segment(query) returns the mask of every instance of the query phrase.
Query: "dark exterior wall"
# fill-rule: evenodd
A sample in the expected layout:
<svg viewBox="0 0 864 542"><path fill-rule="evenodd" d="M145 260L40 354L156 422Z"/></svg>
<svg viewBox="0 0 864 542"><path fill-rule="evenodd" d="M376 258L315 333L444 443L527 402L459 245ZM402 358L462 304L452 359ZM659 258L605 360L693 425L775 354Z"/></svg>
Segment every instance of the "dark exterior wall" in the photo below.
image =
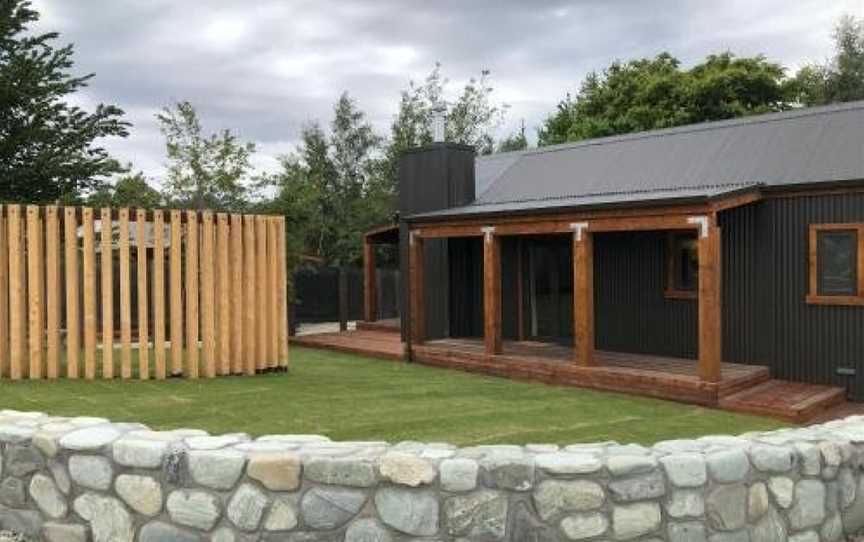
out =
<svg viewBox="0 0 864 542"><path fill-rule="evenodd" d="M848 194L769 199L759 205L723 213L721 224L724 228L724 353L726 360L770 365L774 377L803 381L848 386L852 397L864 399L864 307L808 305L805 301L808 285L808 226L812 223L864 222L864 194ZM856 370L854 378L837 375L838 367Z"/></svg>
<svg viewBox="0 0 864 542"><path fill-rule="evenodd" d="M594 239L596 348L603 350L696 358L698 354L698 309L696 300L665 299L664 295L665 281L666 235L662 232L616 232L595 234Z"/></svg>
<svg viewBox="0 0 864 542"><path fill-rule="evenodd" d="M448 330L451 337L483 337L483 242L481 238L454 238L449 240L449 263L450 267L449 288L449 296L450 300Z"/></svg>
<svg viewBox="0 0 864 542"><path fill-rule="evenodd" d="M438 143L406 151L399 159L399 212L401 217L464 205L474 200L474 149L470 146L446 143ZM432 339L449 336L449 296L433 294L449 291L449 252L447 240L430 240L425 242L425 259L424 272L427 337ZM407 225L403 219L400 223L400 267L402 274L402 337L406 340L410 322L410 297L407 290L410 283L408 271L408 230Z"/></svg>

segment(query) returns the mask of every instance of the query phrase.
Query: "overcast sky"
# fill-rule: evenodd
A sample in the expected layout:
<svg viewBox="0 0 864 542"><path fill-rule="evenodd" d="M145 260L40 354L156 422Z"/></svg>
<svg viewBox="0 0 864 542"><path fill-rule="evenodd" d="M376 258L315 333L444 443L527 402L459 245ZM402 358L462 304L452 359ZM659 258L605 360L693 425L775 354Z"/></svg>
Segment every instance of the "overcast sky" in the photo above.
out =
<svg viewBox="0 0 864 542"><path fill-rule="evenodd" d="M328 124L335 99L344 89L350 92L381 134L385 134L398 106L399 93L410 79L421 80L437 61L441 62L452 92L482 69L491 69L496 98L511 106L502 136L525 121L531 134L567 91L575 89L587 71L605 68L612 60L655 55L665 49L689 65L712 53L728 49L740 55L762 54L793 69L808 62L825 60L832 52L831 29L840 14L864 15L864 0L652 0L518 1L428 0L34 0L42 15L39 30L59 30L62 41L76 44L76 70L97 73L91 85L78 99L87 106L101 102L119 104L133 125L130 137L107 144L116 156L157 179L163 170L164 142L153 117L162 106L178 100L190 100L198 109L206 129L230 128L258 145L257 166L267 169L275 168L275 157L292 149L304 123L316 119Z"/></svg>

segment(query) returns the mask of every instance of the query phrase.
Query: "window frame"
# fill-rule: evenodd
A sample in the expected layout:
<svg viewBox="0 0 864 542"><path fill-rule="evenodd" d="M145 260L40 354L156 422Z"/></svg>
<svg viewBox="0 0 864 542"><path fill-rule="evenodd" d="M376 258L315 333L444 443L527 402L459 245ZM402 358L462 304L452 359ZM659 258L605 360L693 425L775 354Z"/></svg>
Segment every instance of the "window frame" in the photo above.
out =
<svg viewBox="0 0 864 542"><path fill-rule="evenodd" d="M678 287L676 277L677 263L677 239L681 237L693 237L696 242L697 259L698 259L699 241L698 230L667 231L666 242L666 266L664 296L667 299L694 300L698 299L699 286L698 281L698 277L695 285L693 289L682 289Z"/></svg>
<svg viewBox="0 0 864 542"><path fill-rule="evenodd" d="M864 306L864 223L823 223L809 225L808 240L808 293L806 297L806 304L823 305ZM818 237L820 232L831 231L855 231L857 235L856 261L857 295L828 295L819 293L819 248Z"/></svg>

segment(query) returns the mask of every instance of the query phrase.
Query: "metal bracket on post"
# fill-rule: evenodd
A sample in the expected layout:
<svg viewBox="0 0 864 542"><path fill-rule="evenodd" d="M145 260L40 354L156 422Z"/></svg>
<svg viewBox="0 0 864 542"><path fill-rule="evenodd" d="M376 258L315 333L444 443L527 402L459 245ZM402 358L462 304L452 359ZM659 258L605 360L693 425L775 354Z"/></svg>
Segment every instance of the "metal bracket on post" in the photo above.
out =
<svg viewBox="0 0 864 542"><path fill-rule="evenodd" d="M692 224L698 225L700 232L700 238L707 238L709 229L709 217L705 215L701 215L699 216L691 216L687 218L687 223Z"/></svg>
<svg viewBox="0 0 864 542"><path fill-rule="evenodd" d="M495 231L495 227L491 226L487 226L481 228L482 233L484 234L484 238L485 242L491 242Z"/></svg>
<svg viewBox="0 0 864 542"><path fill-rule="evenodd" d="M415 243L415 236L419 236L421 234L421 230L417 229L415 230L410 230L409 233L409 246L413 246Z"/></svg>
<svg viewBox="0 0 864 542"><path fill-rule="evenodd" d="M577 223L571 223L570 227L574 232L575 239L577 242L583 240L583 232L589 228L589 222L579 222Z"/></svg>

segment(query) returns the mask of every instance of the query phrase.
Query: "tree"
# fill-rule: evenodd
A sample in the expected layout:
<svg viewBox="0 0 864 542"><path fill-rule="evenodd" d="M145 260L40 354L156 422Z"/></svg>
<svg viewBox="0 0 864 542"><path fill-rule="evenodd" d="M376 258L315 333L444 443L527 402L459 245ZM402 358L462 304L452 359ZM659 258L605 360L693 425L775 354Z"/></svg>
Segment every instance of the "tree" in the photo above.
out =
<svg viewBox="0 0 864 542"><path fill-rule="evenodd" d="M788 109L792 104L792 89L780 65L769 62L762 56L739 58L728 52L707 56L705 61L687 70L681 69L679 60L664 52L654 58L612 63L602 74L590 73L582 83L575 97L568 96L558 104L556 111L547 118L538 132L539 145L545 145L723 119Z"/></svg>
<svg viewBox="0 0 864 542"><path fill-rule="evenodd" d="M143 173L143 172L125 174L119 177L113 185L105 184L87 198L87 204L94 207L121 207L154 208L162 206L163 198L159 191L151 187Z"/></svg>
<svg viewBox="0 0 864 542"><path fill-rule="evenodd" d="M381 215L380 195L374 178L376 163L375 157L381 138L375 135L365 115L347 93L343 93L336 103L329 136L317 123L307 124L301 135L301 142L293 153L281 158L282 170L268 180L277 187L278 193L274 202L275 208L286 216L289 224L289 231L293 230L292 246L301 247L304 253L323 257L329 262L337 265L355 263L361 259L362 232L387 218Z"/></svg>
<svg viewBox="0 0 864 542"><path fill-rule="evenodd" d="M798 97L802 104L809 106L864 99L864 17L860 20L848 15L841 18L834 30L835 53L832 59L822 64L813 64L802 68L797 74L795 80L799 92Z"/></svg>
<svg viewBox="0 0 864 542"><path fill-rule="evenodd" d="M526 129L524 121L523 119L521 122L519 131L510 135L498 143L497 152L507 152L524 150L528 148L528 143L526 135Z"/></svg>
<svg viewBox="0 0 864 542"><path fill-rule="evenodd" d="M94 74L75 76L71 74L74 63L72 44L55 49L54 42L60 35L55 32L32 35L29 27L40 18L28 0L3 0L0 4L0 179L0 200L24 202L49 202L71 197L98 186L101 180L122 170L120 164L109 156L105 149L95 143L98 139L111 136L126 137L129 123L121 120L124 111L115 106L99 104L92 113L66 102L68 98L87 85Z"/></svg>
<svg viewBox="0 0 864 542"><path fill-rule="evenodd" d="M166 107L156 116L166 140L168 163L165 195L171 204L191 206L198 209L210 208L226 210L242 209L247 203L249 178L252 170L250 159L255 150L255 143L241 141L227 129L211 134L204 133L195 109L189 101L181 101L170 107Z"/></svg>
<svg viewBox="0 0 864 542"><path fill-rule="evenodd" d="M474 146L482 154L492 153L494 146L494 133L502 123L508 109L506 104L494 101L492 97L494 90L490 82L490 72L484 69L478 77L469 79L451 105L445 101L445 90L448 80L443 77L440 64L436 63L421 85L409 80L408 87L401 92L398 112L391 126L390 137L384 149L383 161L377 164L379 187L382 194L389 194L389 199L395 203L398 179L398 162L400 154L410 148L433 143L433 112L443 105L447 121L445 140Z"/></svg>

